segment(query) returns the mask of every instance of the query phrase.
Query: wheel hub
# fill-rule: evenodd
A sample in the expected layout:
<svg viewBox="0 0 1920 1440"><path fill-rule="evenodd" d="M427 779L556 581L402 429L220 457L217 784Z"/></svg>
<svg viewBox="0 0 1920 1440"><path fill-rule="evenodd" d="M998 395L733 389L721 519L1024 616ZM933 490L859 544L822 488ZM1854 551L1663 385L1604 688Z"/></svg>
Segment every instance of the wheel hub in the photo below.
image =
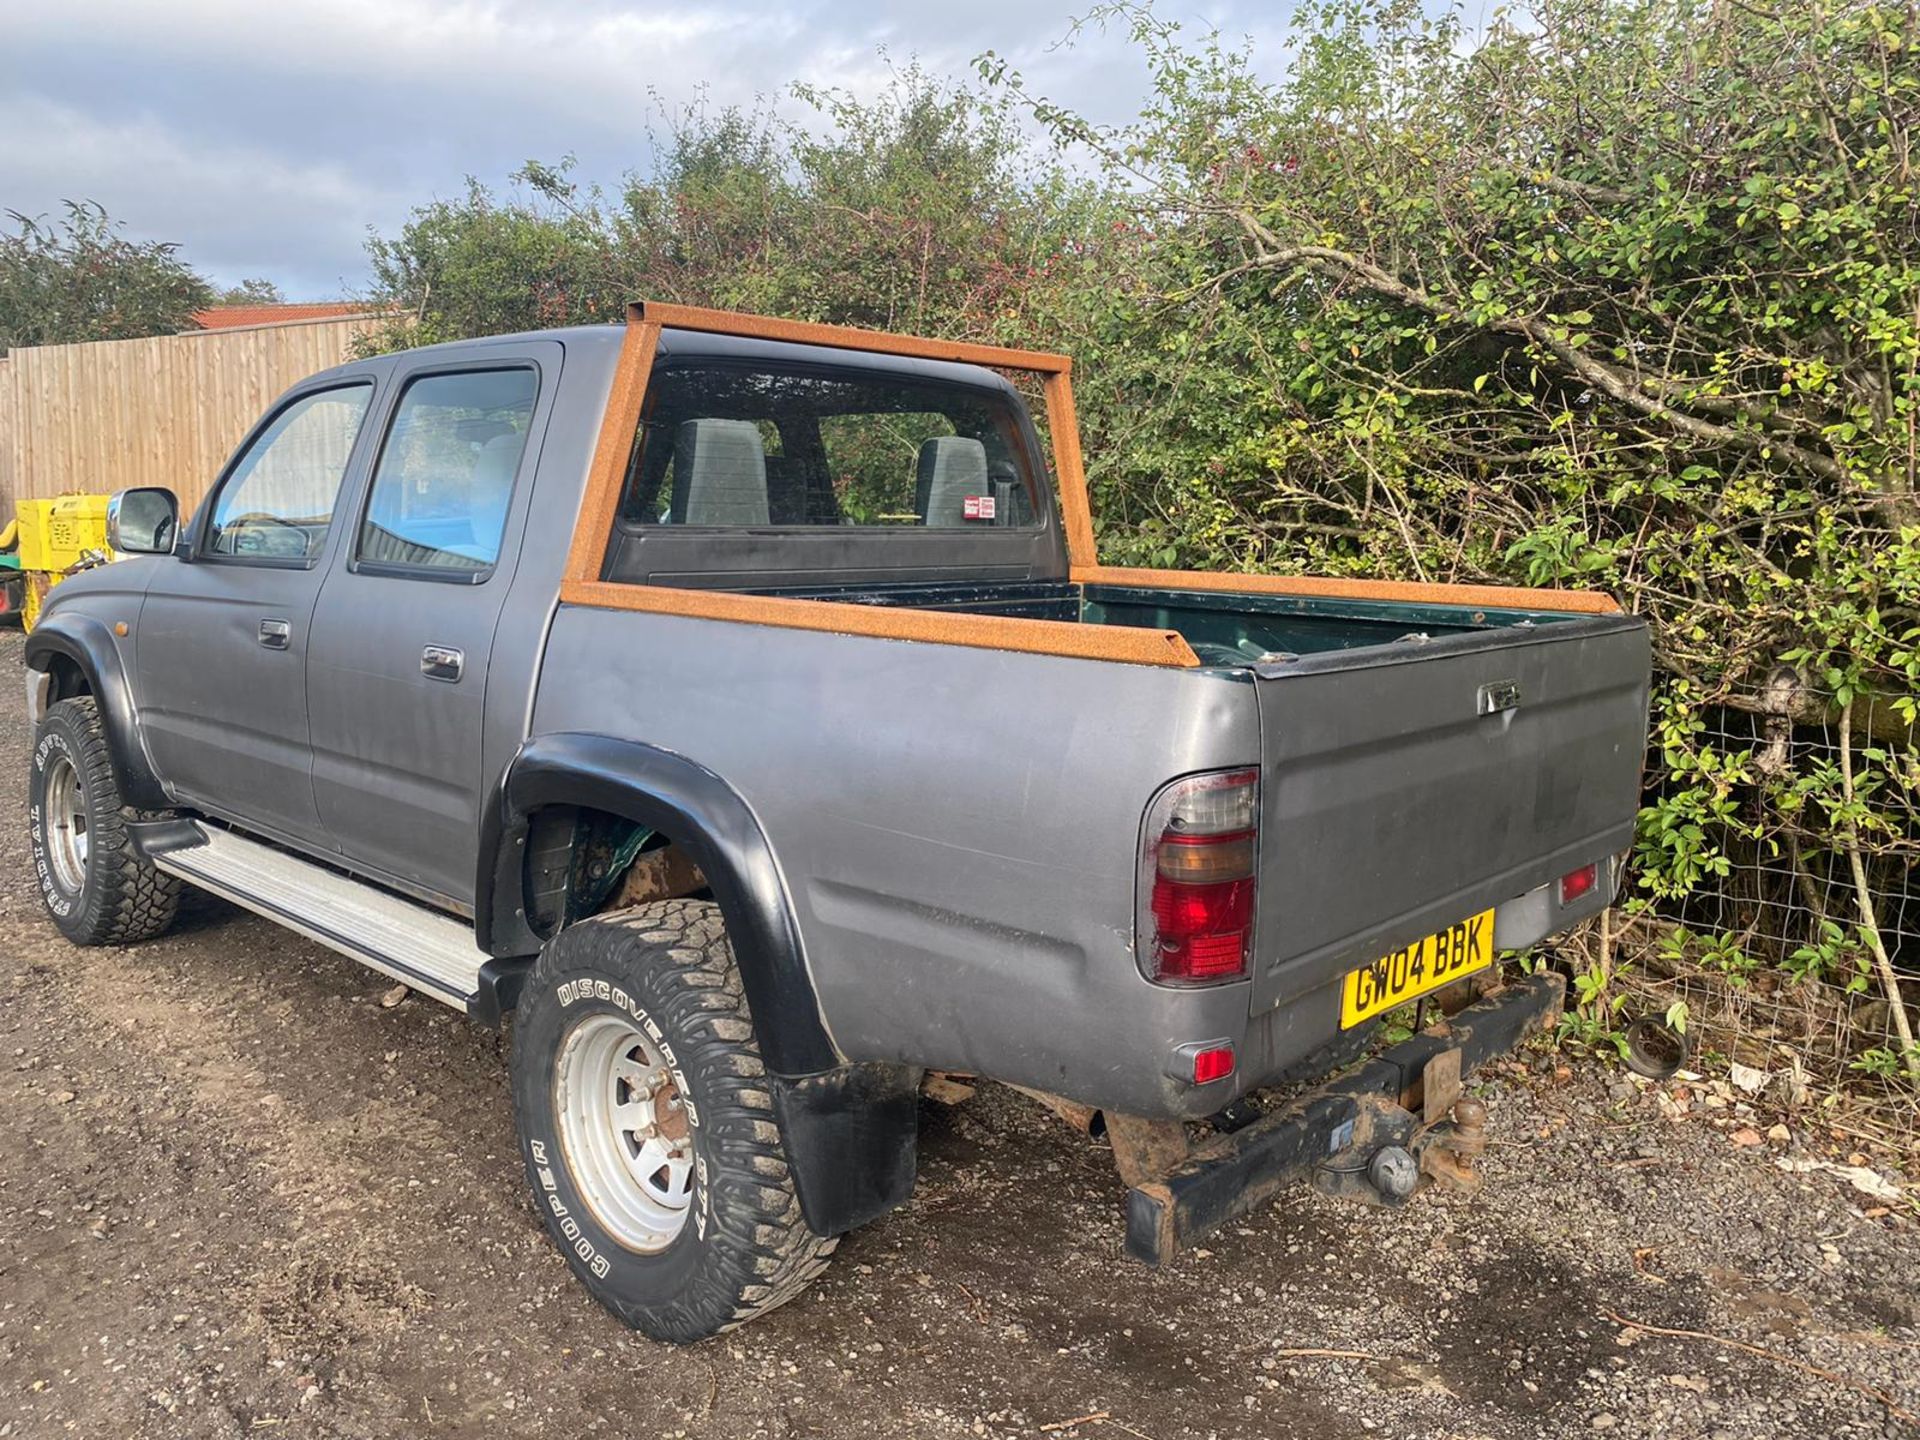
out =
<svg viewBox="0 0 1920 1440"><path fill-rule="evenodd" d="M63 754L56 757L49 766L44 791L45 843L48 859L57 881L68 893L78 893L84 888L90 847L90 826L78 773L70 758Z"/></svg>
<svg viewBox="0 0 1920 1440"><path fill-rule="evenodd" d="M637 1025L623 1016L600 1014L586 1017L567 1033L556 1061L555 1098L557 1129L570 1171L590 1212L615 1241L631 1250L647 1254L666 1248L684 1229L693 1197L693 1153L689 1123L673 1077L658 1049Z"/></svg>

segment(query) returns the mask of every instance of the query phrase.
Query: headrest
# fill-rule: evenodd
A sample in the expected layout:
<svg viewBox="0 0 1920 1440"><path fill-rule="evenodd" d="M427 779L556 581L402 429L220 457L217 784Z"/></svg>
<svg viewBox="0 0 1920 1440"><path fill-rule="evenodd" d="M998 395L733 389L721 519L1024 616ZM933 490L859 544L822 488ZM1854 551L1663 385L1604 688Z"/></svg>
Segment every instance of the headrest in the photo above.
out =
<svg viewBox="0 0 1920 1440"><path fill-rule="evenodd" d="M767 525L769 521L766 459L763 441L756 423L742 420L700 419L683 422L677 429L673 455L672 523L691 525Z"/></svg>
<svg viewBox="0 0 1920 1440"><path fill-rule="evenodd" d="M523 437L517 432L510 431L487 440L477 454L472 475L473 487L509 488L523 448Z"/></svg>
<svg viewBox="0 0 1920 1440"><path fill-rule="evenodd" d="M916 470L916 507L926 527L956 527L964 525L970 517L965 514L965 500L991 495L985 446L976 439L957 436L942 436L929 439L920 446Z"/></svg>

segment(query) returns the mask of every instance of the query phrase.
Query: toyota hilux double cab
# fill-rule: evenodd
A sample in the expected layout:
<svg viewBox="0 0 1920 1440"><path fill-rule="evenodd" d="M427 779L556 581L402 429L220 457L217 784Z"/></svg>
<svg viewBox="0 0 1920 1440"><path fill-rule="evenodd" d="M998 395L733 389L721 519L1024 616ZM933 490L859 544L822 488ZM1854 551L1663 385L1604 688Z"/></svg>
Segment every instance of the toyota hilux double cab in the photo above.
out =
<svg viewBox="0 0 1920 1440"><path fill-rule="evenodd" d="M1397 1206L1429 1184L1473 1185L1484 1116L1463 1078L1558 1014L1562 976L1498 964L1610 903L1635 821L1650 665L1645 625L1599 593L1145 570L1098 564L1065 357L648 303L619 324L473 340L353 361L294 386L260 419L189 519L166 490L125 490L112 499L112 563L61 584L27 644L32 850L48 912L76 945L130 944L166 930L185 884L218 894L494 1026L511 1012L511 1094L533 1200L570 1266L599 1301L650 1336L693 1342L797 1294L844 1235L910 1196L923 1077L941 1071L1007 1082L1105 1127L1123 1178L1126 1247L1155 1263L1287 1183ZM1333 1076L1263 1107L1267 1086Z"/></svg>

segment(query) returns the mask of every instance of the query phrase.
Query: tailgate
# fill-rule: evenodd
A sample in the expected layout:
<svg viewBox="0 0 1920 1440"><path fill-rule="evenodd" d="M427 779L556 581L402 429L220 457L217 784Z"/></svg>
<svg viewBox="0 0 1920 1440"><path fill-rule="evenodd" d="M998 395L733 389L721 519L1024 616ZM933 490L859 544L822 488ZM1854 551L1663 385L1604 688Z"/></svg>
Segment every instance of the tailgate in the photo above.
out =
<svg viewBox="0 0 1920 1440"><path fill-rule="evenodd" d="M1649 646L1645 622L1622 615L1565 620L1306 656L1256 669L1262 724L1262 809L1253 1009L1258 1012L1326 983L1343 972L1631 844L1647 725Z"/></svg>

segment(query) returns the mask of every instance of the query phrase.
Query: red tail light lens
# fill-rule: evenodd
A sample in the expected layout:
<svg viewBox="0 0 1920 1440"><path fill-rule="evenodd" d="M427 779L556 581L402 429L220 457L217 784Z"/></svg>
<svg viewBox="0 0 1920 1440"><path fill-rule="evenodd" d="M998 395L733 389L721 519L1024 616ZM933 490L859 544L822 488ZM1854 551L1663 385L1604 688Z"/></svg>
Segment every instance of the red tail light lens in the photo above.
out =
<svg viewBox="0 0 1920 1440"><path fill-rule="evenodd" d="M1164 788L1149 808L1143 832L1140 886L1142 906L1137 926L1141 967L1148 979L1162 983L1211 983L1244 977L1250 964L1257 849L1258 771L1242 770L1192 777Z"/></svg>
<svg viewBox="0 0 1920 1440"><path fill-rule="evenodd" d="M1193 1071L1193 1080L1196 1085L1205 1084L1231 1076L1235 1067L1235 1054L1231 1045L1199 1050L1194 1054Z"/></svg>
<svg viewBox="0 0 1920 1440"><path fill-rule="evenodd" d="M1158 970L1153 979L1211 979L1242 974L1246 967L1246 941L1251 930L1253 881L1249 879L1201 885L1181 884L1161 875L1154 882L1152 901Z"/></svg>

